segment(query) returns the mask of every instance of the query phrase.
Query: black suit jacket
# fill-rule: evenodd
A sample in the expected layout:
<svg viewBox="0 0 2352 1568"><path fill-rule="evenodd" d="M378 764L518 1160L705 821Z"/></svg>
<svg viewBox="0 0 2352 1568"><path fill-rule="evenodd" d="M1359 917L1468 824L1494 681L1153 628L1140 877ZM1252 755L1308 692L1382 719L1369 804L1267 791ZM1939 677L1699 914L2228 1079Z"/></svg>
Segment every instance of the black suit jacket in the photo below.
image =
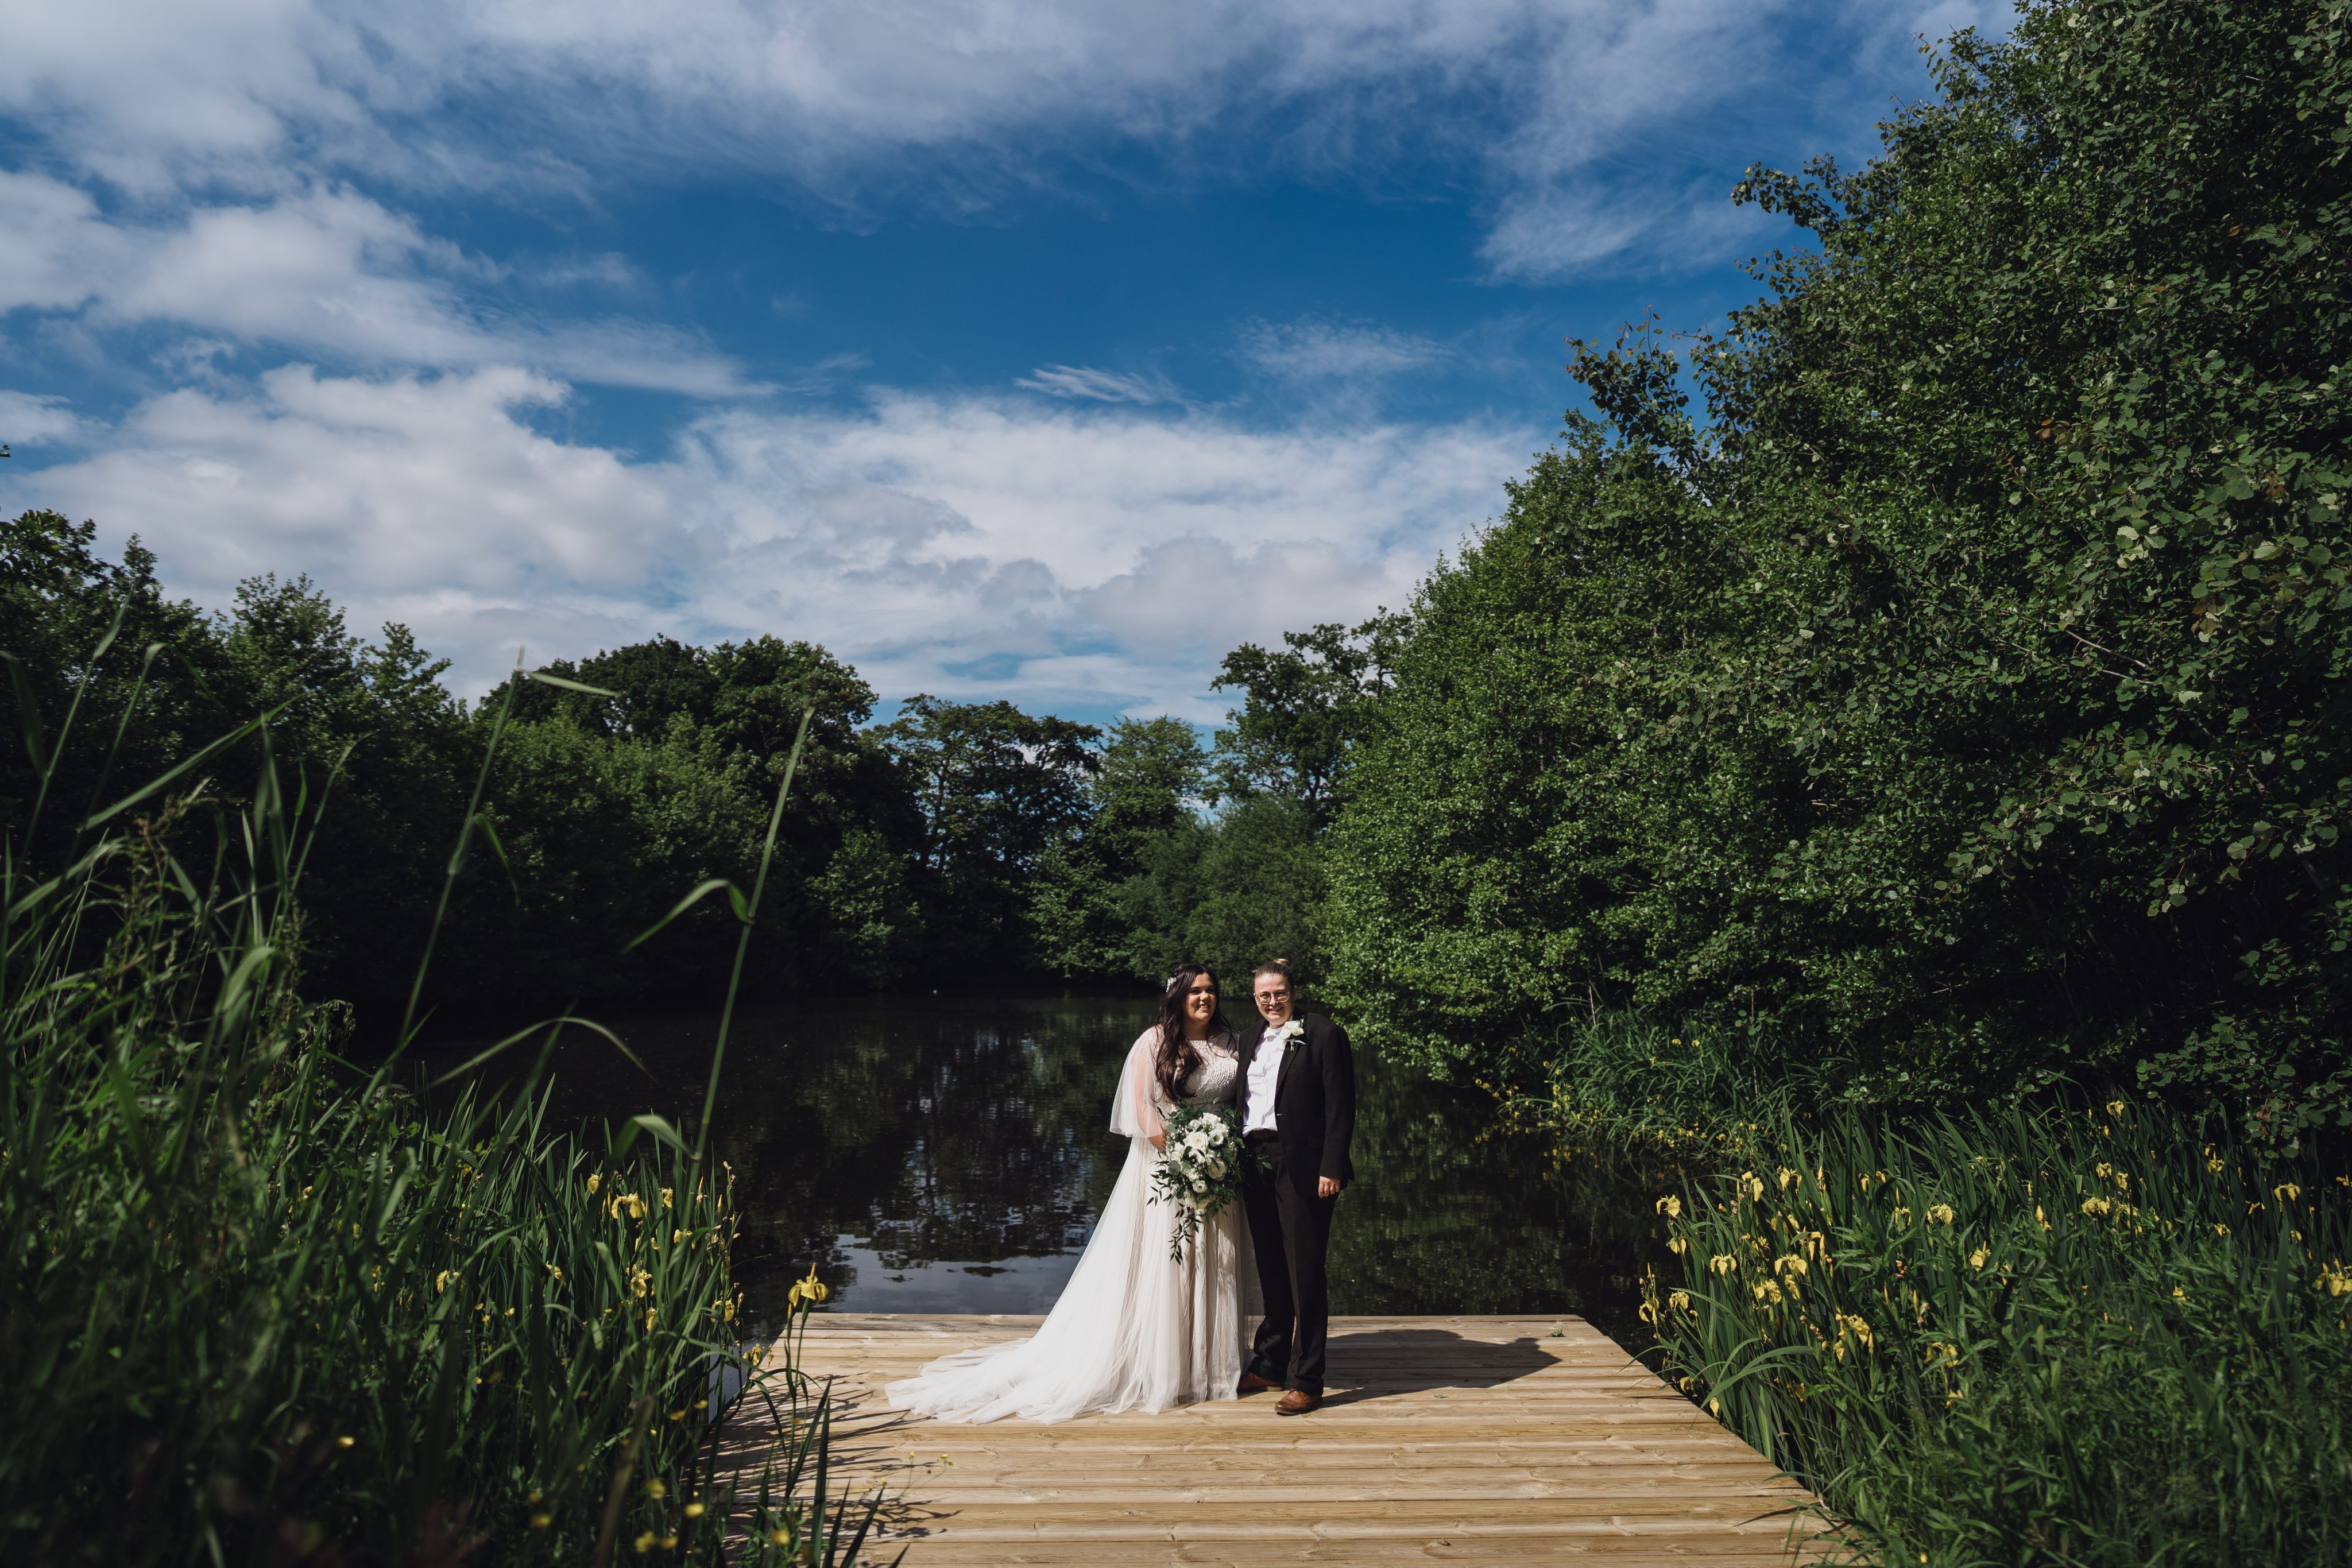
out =
<svg viewBox="0 0 2352 1568"><path fill-rule="evenodd" d="M1344 1030L1323 1014L1295 1014L1304 1031L1286 1041L1276 1092L1276 1133L1286 1164L1293 1171L1308 1168L1345 1184L1355 1179L1349 1151L1355 1114L1355 1085L1351 1048ZM1267 1028L1262 1017L1241 1031L1239 1053L1244 1095L1247 1093L1247 1073Z"/></svg>

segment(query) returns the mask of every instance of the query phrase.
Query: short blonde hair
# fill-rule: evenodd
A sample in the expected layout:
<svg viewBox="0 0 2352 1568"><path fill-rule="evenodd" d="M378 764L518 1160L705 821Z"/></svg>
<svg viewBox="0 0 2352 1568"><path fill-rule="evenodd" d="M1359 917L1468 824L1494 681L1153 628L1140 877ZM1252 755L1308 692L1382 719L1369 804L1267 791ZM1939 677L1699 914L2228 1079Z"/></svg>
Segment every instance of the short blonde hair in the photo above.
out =
<svg viewBox="0 0 2352 1568"><path fill-rule="evenodd" d="M1270 975L1279 976L1284 981L1286 988L1295 993L1297 987L1293 967L1287 959L1278 957L1260 962L1253 971L1253 980Z"/></svg>

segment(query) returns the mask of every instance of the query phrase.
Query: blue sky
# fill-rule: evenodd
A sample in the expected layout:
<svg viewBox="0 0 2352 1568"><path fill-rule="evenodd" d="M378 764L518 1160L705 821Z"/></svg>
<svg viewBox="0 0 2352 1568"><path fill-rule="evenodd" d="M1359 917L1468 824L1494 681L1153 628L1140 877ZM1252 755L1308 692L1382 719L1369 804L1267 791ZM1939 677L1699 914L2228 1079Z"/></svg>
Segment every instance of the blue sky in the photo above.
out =
<svg viewBox="0 0 2352 1568"><path fill-rule="evenodd" d="M404 621L477 693L527 647L535 663L666 632L698 642L770 632L825 643L893 699L920 689L1092 718L1163 711L1211 721L1227 706L1207 685L1226 648L1405 601L1434 560L1484 524L1570 400L1562 342L1656 312L1670 328L1706 328L1757 291L1737 265L1786 232L1727 195L1746 164L1867 155L1891 103L1926 91L1917 40L2007 19L1980 0L1255 1L877 0L870 4L507 0L363 5L299 0L10 7L0 59L0 507L52 507L148 541L173 591L220 606L247 574L305 572L348 607L357 629Z"/></svg>

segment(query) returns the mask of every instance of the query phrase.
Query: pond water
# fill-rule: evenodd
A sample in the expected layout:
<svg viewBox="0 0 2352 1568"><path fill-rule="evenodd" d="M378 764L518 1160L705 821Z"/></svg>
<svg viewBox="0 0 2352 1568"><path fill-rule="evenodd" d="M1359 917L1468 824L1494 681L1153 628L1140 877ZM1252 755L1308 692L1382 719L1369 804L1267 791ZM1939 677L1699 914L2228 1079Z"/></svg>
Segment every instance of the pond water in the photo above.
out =
<svg viewBox="0 0 2352 1568"><path fill-rule="evenodd" d="M1126 1154L1108 1127L1108 1103L1127 1050L1153 1016L1150 998L901 996L802 1001L738 1011L712 1134L736 1176L744 1220L736 1257L755 1329L769 1332L782 1314L788 1282L813 1265L832 1290L827 1311L1042 1313L1066 1281ZM1644 1192L1597 1176L1559 1175L1541 1140L1496 1134L1487 1095L1440 1084L1359 1048L1358 1180L1339 1202L1330 1260L1335 1313L1580 1313L1628 1345L1647 1340L1635 1318L1643 1265L1664 1260ZM560 1124L660 1111L685 1128L698 1113L718 1018L701 1013L649 1015L612 1023L652 1076L585 1031L569 1032L556 1049L552 1112Z"/></svg>

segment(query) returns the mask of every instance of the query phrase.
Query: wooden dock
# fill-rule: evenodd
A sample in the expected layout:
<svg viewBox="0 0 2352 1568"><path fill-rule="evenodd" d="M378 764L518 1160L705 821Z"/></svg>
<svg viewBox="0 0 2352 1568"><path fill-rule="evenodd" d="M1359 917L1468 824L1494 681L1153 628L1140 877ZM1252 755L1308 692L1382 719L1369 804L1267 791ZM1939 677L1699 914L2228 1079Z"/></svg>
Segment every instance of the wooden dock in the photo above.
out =
<svg viewBox="0 0 2352 1568"><path fill-rule="evenodd" d="M879 1563L904 1546L908 1568L951 1564L1393 1564L1445 1562L1703 1563L1714 1568L1769 1568L1821 1554L1797 1546L1813 1526L1808 1497L1752 1449L1579 1318L1335 1318L1329 1343L1330 1388L1325 1406L1307 1417L1277 1417L1272 1393L1148 1415L1097 1416L1050 1427L1010 1420L974 1427L913 1419L888 1408L879 1386L942 1354L1032 1333L1035 1317L924 1317L842 1313L812 1318L803 1364L836 1383L835 1470L844 1488L887 1487L887 1546Z"/></svg>

